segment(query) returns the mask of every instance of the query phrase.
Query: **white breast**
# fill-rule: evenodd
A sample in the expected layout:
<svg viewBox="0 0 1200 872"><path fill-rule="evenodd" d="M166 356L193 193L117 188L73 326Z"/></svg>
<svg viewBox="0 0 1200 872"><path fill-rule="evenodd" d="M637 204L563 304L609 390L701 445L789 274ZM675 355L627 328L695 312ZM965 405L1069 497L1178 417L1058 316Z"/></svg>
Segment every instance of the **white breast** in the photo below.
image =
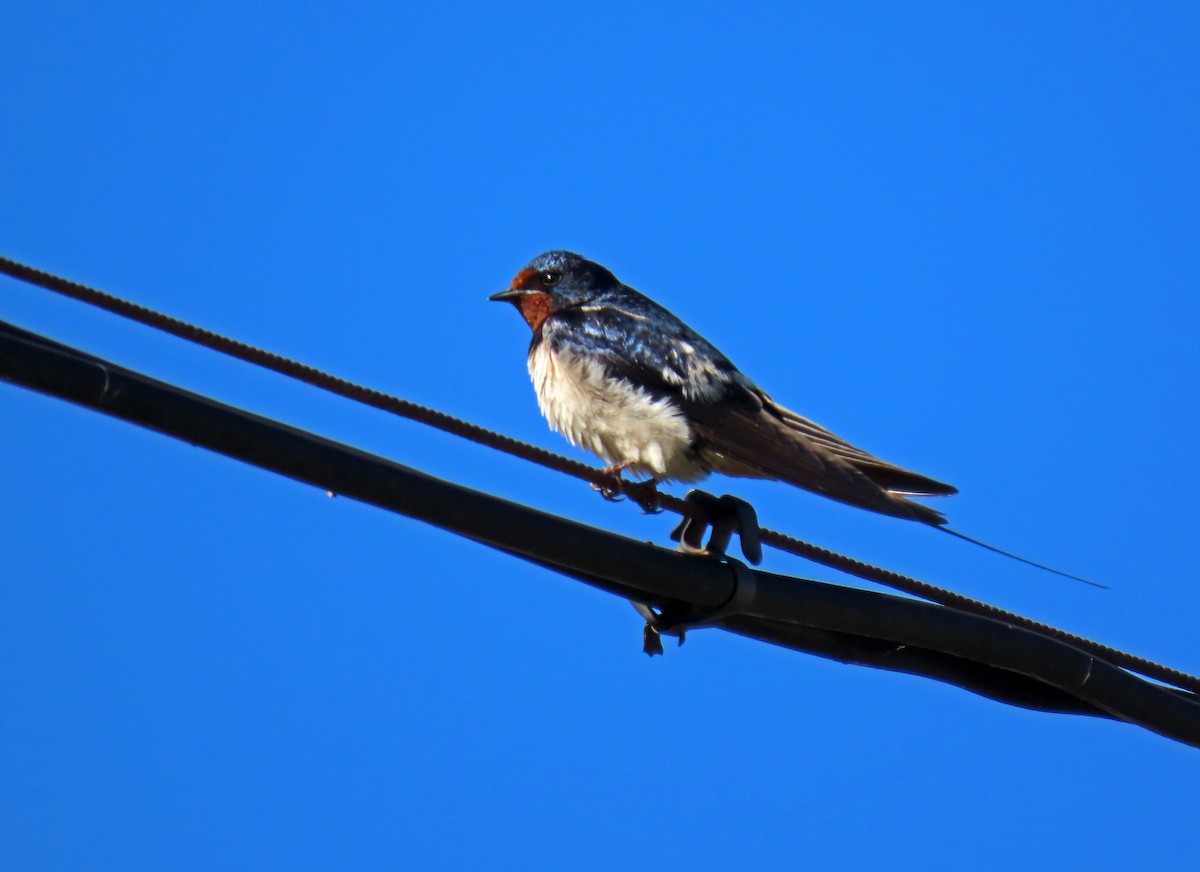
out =
<svg viewBox="0 0 1200 872"><path fill-rule="evenodd" d="M664 480L694 481L707 473L690 451L691 437L686 419L668 400L656 398L625 380L609 378L598 363L581 357L551 350L548 342L542 342L528 357L528 366L541 410L553 429L565 436L570 442L595 453L610 464L627 463L632 470Z"/></svg>

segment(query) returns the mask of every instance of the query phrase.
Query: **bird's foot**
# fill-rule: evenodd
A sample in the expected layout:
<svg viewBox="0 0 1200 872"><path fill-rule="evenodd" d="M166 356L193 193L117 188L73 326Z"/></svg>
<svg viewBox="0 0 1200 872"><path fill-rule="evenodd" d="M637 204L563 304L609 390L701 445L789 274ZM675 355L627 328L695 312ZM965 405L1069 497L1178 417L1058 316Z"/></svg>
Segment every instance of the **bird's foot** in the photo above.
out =
<svg viewBox="0 0 1200 872"><path fill-rule="evenodd" d="M759 528L755 511L749 503L729 495L718 497L694 488L684 498L690 509L671 534L671 538L679 543L679 550L694 553L724 555L734 532L738 533L743 554L750 563L758 565L762 558ZM713 531L706 545L703 540L705 532L710 526Z"/></svg>
<svg viewBox="0 0 1200 872"><path fill-rule="evenodd" d="M658 514L663 512L661 495L657 488L657 479L652 478L639 482L625 482L625 493L631 499L647 514Z"/></svg>
<svg viewBox="0 0 1200 872"><path fill-rule="evenodd" d="M619 501L629 497L648 514L656 514L662 511L660 494L657 489L657 481L653 478L639 482L626 481L620 474L632 465L626 461L606 468L600 473L600 480L592 483L592 487L600 493L603 498L609 501Z"/></svg>
<svg viewBox="0 0 1200 872"><path fill-rule="evenodd" d="M605 468L599 472L597 479L592 482L592 488L600 493L603 498L609 501L619 501L625 498L627 484L620 474L632 464L628 462L622 462Z"/></svg>

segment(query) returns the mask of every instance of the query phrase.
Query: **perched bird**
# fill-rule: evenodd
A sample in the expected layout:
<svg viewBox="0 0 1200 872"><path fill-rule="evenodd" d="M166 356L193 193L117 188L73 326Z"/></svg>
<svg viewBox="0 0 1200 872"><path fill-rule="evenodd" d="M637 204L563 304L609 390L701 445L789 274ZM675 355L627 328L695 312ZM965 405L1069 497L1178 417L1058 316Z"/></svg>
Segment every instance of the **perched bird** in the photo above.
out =
<svg viewBox="0 0 1200 872"><path fill-rule="evenodd" d="M880 460L774 401L721 352L666 309L617 279L608 269L571 252L555 250L541 254L516 274L509 287L489 298L513 303L533 331L527 362L541 410L553 429L604 459L615 476L625 469L659 480L696 481L712 472L782 481L858 507L935 526L946 524L943 514L908 497L956 494L955 487Z"/></svg>

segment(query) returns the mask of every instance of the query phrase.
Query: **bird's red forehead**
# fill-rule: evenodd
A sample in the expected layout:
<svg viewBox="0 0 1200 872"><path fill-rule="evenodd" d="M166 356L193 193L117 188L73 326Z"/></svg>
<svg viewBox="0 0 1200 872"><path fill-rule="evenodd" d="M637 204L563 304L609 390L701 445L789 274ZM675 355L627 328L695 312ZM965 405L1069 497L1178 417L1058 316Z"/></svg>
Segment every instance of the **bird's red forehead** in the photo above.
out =
<svg viewBox="0 0 1200 872"><path fill-rule="evenodd" d="M537 270L527 267L518 272L510 284L510 289L515 290L526 289L530 280L539 273Z"/></svg>

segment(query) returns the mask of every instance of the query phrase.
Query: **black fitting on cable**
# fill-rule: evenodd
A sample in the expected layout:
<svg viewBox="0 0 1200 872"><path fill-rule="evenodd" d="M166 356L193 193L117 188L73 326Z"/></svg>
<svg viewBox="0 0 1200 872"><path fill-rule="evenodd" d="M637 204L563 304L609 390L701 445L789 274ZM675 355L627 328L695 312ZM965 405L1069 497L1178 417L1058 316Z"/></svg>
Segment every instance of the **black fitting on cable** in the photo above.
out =
<svg viewBox="0 0 1200 872"><path fill-rule="evenodd" d="M724 555L734 532L738 533L743 554L752 565L759 565L762 559L760 532L756 512L749 503L727 494L719 498L703 490L693 489L685 496L686 514L670 535L671 539L680 543L680 550L693 553ZM706 546L703 540L705 531L711 527L712 533Z"/></svg>
<svg viewBox="0 0 1200 872"><path fill-rule="evenodd" d="M661 634L677 636L679 647L684 644L687 630L701 628L712 625L722 619L746 612L754 601L756 593L756 582L754 574L745 564L727 555L722 555L718 558L733 571L733 588L729 597L725 602L713 608L698 608L689 604L673 604L662 607L657 611L641 603L633 603L634 607L646 620L643 636L643 652L650 656L663 654Z"/></svg>

